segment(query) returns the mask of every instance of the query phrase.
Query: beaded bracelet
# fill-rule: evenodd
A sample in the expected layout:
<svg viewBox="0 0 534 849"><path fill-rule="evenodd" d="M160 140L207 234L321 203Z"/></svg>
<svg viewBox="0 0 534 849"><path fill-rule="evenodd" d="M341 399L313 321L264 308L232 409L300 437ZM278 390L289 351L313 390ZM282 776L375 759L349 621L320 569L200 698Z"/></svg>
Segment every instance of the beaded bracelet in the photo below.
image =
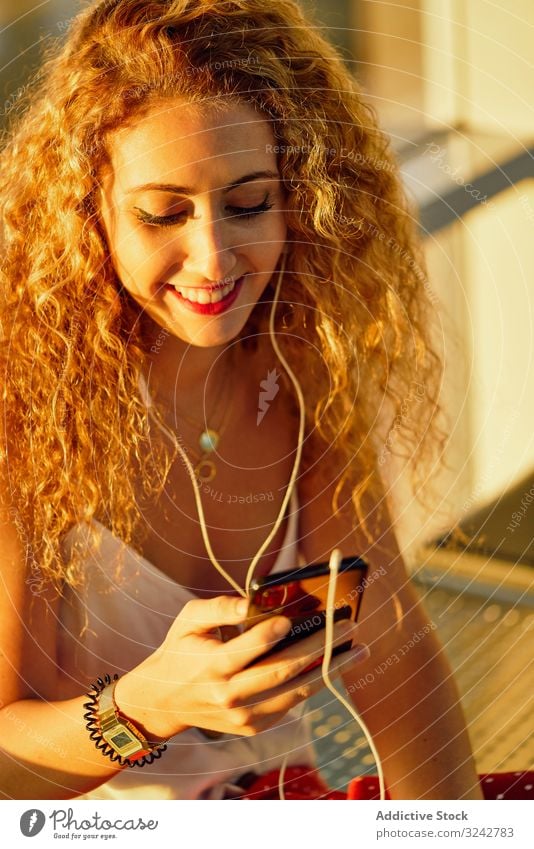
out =
<svg viewBox="0 0 534 849"><path fill-rule="evenodd" d="M153 744L148 742L144 736L131 721L121 715L114 700L114 688L119 676L115 673L112 678L107 674L91 685L91 690L86 694L91 701L84 703L86 726L96 746L104 755L123 766L144 766L159 758L167 748L166 741Z"/></svg>

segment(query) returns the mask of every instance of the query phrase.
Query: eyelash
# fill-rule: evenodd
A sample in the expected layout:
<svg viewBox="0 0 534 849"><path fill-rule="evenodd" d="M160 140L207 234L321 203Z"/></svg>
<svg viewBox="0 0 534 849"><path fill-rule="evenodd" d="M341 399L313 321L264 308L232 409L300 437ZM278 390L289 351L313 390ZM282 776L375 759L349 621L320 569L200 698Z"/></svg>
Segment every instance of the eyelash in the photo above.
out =
<svg viewBox="0 0 534 849"><path fill-rule="evenodd" d="M167 216L154 216L136 207L139 214L134 217L143 223L163 227L167 227L172 226L178 223L185 213L182 212ZM227 208L232 211L232 216L243 220L248 220L269 210L275 205L269 202L267 195L263 202L255 207L249 208L233 207L231 206Z"/></svg>

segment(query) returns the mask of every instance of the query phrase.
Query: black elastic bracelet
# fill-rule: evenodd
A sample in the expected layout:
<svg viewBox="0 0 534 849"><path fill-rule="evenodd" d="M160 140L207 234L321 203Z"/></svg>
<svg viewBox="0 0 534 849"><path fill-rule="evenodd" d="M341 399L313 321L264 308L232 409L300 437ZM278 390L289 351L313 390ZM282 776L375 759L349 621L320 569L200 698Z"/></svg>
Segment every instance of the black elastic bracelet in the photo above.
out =
<svg viewBox="0 0 534 849"><path fill-rule="evenodd" d="M97 749L114 762L118 762L122 766L142 766L153 763L154 760L158 759L167 748L165 743L156 744L155 748L148 754L136 760L131 760L122 756L117 752L103 739L98 718L99 696L105 688L114 681L118 680L119 676L115 673L112 678L107 674L102 678L98 678L96 682L91 685L91 690L86 694L90 701L83 704L86 711L83 716L86 721L86 726Z"/></svg>

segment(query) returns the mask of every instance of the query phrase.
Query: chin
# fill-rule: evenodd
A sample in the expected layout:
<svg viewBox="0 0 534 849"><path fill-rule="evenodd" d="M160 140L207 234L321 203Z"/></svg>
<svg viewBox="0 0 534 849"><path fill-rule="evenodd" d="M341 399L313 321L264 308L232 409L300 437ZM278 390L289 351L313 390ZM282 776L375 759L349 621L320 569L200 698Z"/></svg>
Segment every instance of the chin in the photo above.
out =
<svg viewBox="0 0 534 849"><path fill-rule="evenodd" d="M227 332L218 332L216 333L208 331L185 337L181 335L178 338L194 347L201 348L215 348L227 345L237 339L245 323Z"/></svg>

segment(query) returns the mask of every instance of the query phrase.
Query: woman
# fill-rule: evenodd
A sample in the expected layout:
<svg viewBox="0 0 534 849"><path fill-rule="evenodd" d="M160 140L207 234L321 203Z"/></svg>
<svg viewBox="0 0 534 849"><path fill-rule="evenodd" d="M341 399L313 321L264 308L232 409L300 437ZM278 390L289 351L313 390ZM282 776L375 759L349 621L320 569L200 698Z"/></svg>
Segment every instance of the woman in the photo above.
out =
<svg viewBox="0 0 534 849"><path fill-rule="evenodd" d="M381 424L392 417L382 455L436 432L436 360L427 338L425 284L394 164L368 107L337 55L292 2L254 0L149 2L106 0L76 17L62 50L52 57L4 151L3 375L1 689L2 793L9 798L230 798L240 796L250 777L282 765L312 763L299 705L324 685L317 671L302 673L324 647L321 633L276 654L275 659L248 666L288 631L288 619L276 616L243 633L246 577L328 559L333 549L366 557L373 571L365 595L356 647L333 663L373 734L392 798L480 798L456 691L430 626L406 578L377 469ZM397 415L414 381L423 388L415 420ZM302 437L293 374L305 399ZM425 636L400 656L399 647L417 632ZM355 634L336 625L336 645Z"/></svg>

